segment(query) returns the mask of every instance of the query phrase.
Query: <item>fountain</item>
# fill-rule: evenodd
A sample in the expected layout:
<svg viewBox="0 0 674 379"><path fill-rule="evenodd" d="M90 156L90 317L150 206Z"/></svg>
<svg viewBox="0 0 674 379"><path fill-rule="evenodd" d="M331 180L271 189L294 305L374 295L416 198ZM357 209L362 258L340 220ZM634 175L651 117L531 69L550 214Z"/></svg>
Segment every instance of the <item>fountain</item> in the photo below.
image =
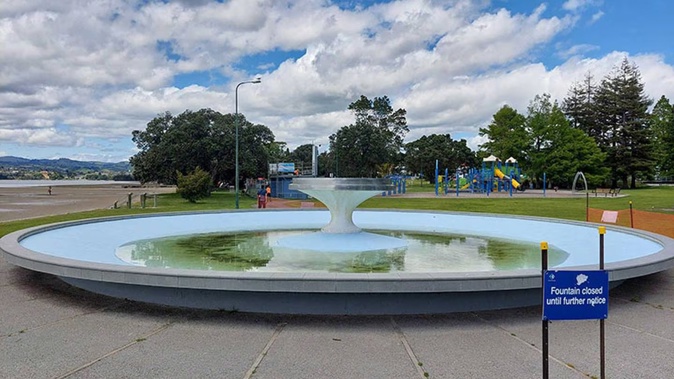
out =
<svg viewBox="0 0 674 379"><path fill-rule="evenodd" d="M313 314L402 314L441 313L527 306L541 303L541 276L538 266L503 270L483 266L466 270L439 268L438 255L429 256L418 271L356 272L336 272L331 269L313 270L298 269L293 260L314 259L324 254L322 246L332 246L332 253L342 256L392 247L402 250L394 255L396 266L413 266L411 260L423 260L425 256L404 251L417 247L404 239L376 234L384 230L399 235L412 232L440 236L457 236L510 239L532 244L547 241L553 247L569 254L550 268L580 270L597 269L598 225L570 221L528 217L430 211L353 210L360 202L381 191L382 181L362 181L351 179L304 179L296 181L295 187L325 202L331 209L257 210L141 215L84 220L36 227L11 233L0 239L0 248L8 262L28 269L52 274L73 285L97 293L139 301L187 307L255 312ZM309 251L298 248L290 237L278 237L279 252L271 245L256 257L256 264L245 262L245 271L219 271L209 267L191 269L170 265L163 267L153 266L159 259L150 248L145 251L145 265L140 266L118 253L137 241L147 241L145 246L156 246L164 238L200 236L216 233L276 233L282 231L294 232L301 241L323 238L309 243ZM660 235L618 227L608 227L605 243L606 265L612 285L628 279L666 270L674 266L674 240ZM375 234L372 247L363 240L346 249L347 241L370 238ZM285 261L291 268L275 269L278 261ZM233 241L239 249L248 250L248 245Z"/></svg>
<svg viewBox="0 0 674 379"><path fill-rule="evenodd" d="M279 245L289 248L294 248L307 250L353 252L401 248L407 245L406 240L362 231L353 221L353 213L357 206L366 200L393 188L388 179L345 178L295 178L289 188L298 190L321 201L329 209L331 221L317 233L307 234L284 238L278 241Z"/></svg>

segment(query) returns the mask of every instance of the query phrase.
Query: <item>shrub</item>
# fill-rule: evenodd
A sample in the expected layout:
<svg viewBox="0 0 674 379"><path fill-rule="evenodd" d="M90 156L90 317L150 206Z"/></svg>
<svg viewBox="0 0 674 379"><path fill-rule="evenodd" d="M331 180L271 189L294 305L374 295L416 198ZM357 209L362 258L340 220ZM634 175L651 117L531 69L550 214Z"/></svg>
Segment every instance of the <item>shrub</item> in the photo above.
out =
<svg viewBox="0 0 674 379"><path fill-rule="evenodd" d="M198 200L211 196L211 178L209 174L198 166L193 172L187 175L184 175L177 171L177 191L181 197L194 204Z"/></svg>

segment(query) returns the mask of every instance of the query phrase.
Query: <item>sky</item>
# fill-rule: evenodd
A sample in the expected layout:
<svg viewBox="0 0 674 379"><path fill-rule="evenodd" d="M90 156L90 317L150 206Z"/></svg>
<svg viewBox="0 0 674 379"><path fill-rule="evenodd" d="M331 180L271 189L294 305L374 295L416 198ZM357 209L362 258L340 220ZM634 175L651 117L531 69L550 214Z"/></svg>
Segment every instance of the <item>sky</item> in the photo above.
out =
<svg viewBox="0 0 674 379"><path fill-rule="evenodd" d="M269 126L278 141L284 141L291 150L302 144L312 143L327 151L329 136L355 120L347 105L361 97L388 96L394 109L406 108L409 131L406 143L431 134L450 134L455 139L466 139L473 150L484 142L477 130L488 125L494 113L507 103L525 115L528 103L538 94L548 93L561 103L572 85L589 73L599 80L626 58L638 66L647 95L657 101L662 95L674 100L674 24L670 20L674 7L671 0L550 0L546 2L523 0L360 0L181 0L177 1L129 0L3 0L0 9L0 154L32 158L60 158L112 162L126 161L138 151L131 138L133 130L144 130L150 120L167 111L175 114L207 108L223 113L235 113L237 93L239 110L251 122ZM237 83L260 78L261 84L242 84L236 92Z"/></svg>

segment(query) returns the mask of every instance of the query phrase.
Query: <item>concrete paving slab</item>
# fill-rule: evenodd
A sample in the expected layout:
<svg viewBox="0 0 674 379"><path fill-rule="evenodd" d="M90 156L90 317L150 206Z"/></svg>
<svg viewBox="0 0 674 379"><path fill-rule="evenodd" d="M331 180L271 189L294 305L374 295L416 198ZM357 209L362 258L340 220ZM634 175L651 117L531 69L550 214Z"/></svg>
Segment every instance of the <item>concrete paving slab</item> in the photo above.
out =
<svg viewBox="0 0 674 379"><path fill-rule="evenodd" d="M4 257L0 257L0 286L8 285L17 281L21 277L26 275L29 271L7 263Z"/></svg>
<svg viewBox="0 0 674 379"><path fill-rule="evenodd" d="M243 317L214 312L205 317L183 317L164 330L110 356L74 374L70 378L227 378L242 378L252 365L259 354L264 348L276 328L276 324L268 319L251 316Z"/></svg>
<svg viewBox="0 0 674 379"><path fill-rule="evenodd" d="M464 313L460 314L419 318L405 318L397 321L424 367L432 378L540 378L542 373L542 356L540 351L521 339L505 330L487 325L473 314ZM585 374L573 370L558 362L550 360L550 378L585 378Z"/></svg>
<svg viewBox="0 0 674 379"><path fill-rule="evenodd" d="M606 372L608 378L628 378L633 379L672 378L674 371L674 341L658 338L628 329L611 326L607 327Z"/></svg>
<svg viewBox="0 0 674 379"><path fill-rule="evenodd" d="M661 338L606 322L606 373L608 378L668 378L674 368L674 362L671 357L674 350L674 341ZM554 323L550 328L550 353L561 361L571 365L583 372L599 377L600 369L600 354L599 321L566 321ZM648 350L648 354L640 353Z"/></svg>
<svg viewBox="0 0 674 379"><path fill-rule="evenodd" d="M660 322L662 320L668 318L674 321L674 310L657 307L652 305L639 302L622 302L622 304L616 304L620 301L614 300L609 310L609 317L608 322L624 326L628 328L632 328L639 332L643 333L650 334L674 341L674 322Z"/></svg>
<svg viewBox="0 0 674 379"><path fill-rule="evenodd" d="M302 378L363 378L400 379L421 378L390 322L389 318L381 317L354 318L350 317L332 317L310 318L292 318L276 340L254 375L255 379Z"/></svg>
<svg viewBox="0 0 674 379"><path fill-rule="evenodd" d="M53 276L16 268L25 274L17 275L17 281L11 285L0 287L0 298L9 302L3 304L0 328L0 336L5 336L55 323L81 315L99 311L105 308L120 303L120 300L107 298L86 292L67 285Z"/></svg>
<svg viewBox="0 0 674 379"><path fill-rule="evenodd" d="M627 301L638 302L669 309L674 311L674 269L669 270L637 279L627 281L610 292L612 298L618 298Z"/></svg>
<svg viewBox="0 0 674 379"><path fill-rule="evenodd" d="M107 311L80 315L66 319L62 319L40 327L28 329L22 333L14 334L4 339L0 349L3 360L0 370L0 378L26 378L59 377L73 370L151 333L172 321L166 317L147 316L141 313L127 312L113 312Z"/></svg>

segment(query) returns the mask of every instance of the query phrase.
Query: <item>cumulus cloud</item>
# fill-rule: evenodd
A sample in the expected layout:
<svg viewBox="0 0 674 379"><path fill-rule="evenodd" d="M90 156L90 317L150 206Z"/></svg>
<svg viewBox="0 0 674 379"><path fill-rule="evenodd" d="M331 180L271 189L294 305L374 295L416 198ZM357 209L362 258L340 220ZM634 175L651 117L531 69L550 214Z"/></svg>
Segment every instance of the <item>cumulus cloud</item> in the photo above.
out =
<svg viewBox="0 0 674 379"><path fill-rule="evenodd" d="M134 151L130 132L142 128L155 116L166 111L177 114L189 109L211 108L222 113L234 113L236 83L261 74L263 83L239 87L239 110L252 122L264 124L292 148L305 143L326 143L329 136L354 120L346 106L362 94L371 97L388 95L394 107L408 110L409 141L431 133L474 135L504 103L523 111L534 95L546 92L561 101L572 82L580 80L589 70L599 79L626 56L638 63L648 92L654 97L664 94L673 99L672 67L660 56L616 52L593 60L582 57L596 46L585 44L560 44L557 50L564 63L547 67L535 58L539 48L557 45L559 37L575 27L581 11L602 5L597 0L569 0L562 5L567 12L554 14L542 4L528 13L488 8L486 2L407 0L377 3L366 8L332 4L322 0L292 1L260 0L145 2L139 4L118 0L99 2L6 0L0 8L0 133L0 142L25 146L82 146L71 155L91 159L97 150L102 160L126 160ZM216 79L179 88L174 85L176 76L211 72ZM256 62L257 56L294 51L284 62ZM478 137L470 137L469 146L476 147L483 141Z"/></svg>
<svg viewBox="0 0 674 379"><path fill-rule="evenodd" d="M567 0L562 6L563 9L570 11L578 11L584 8L598 6L602 4L604 0Z"/></svg>
<svg viewBox="0 0 674 379"><path fill-rule="evenodd" d="M604 12L603 11L599 11L595 13L591 16L590 23L594 23L596 22L604 16Z"/></svg>

